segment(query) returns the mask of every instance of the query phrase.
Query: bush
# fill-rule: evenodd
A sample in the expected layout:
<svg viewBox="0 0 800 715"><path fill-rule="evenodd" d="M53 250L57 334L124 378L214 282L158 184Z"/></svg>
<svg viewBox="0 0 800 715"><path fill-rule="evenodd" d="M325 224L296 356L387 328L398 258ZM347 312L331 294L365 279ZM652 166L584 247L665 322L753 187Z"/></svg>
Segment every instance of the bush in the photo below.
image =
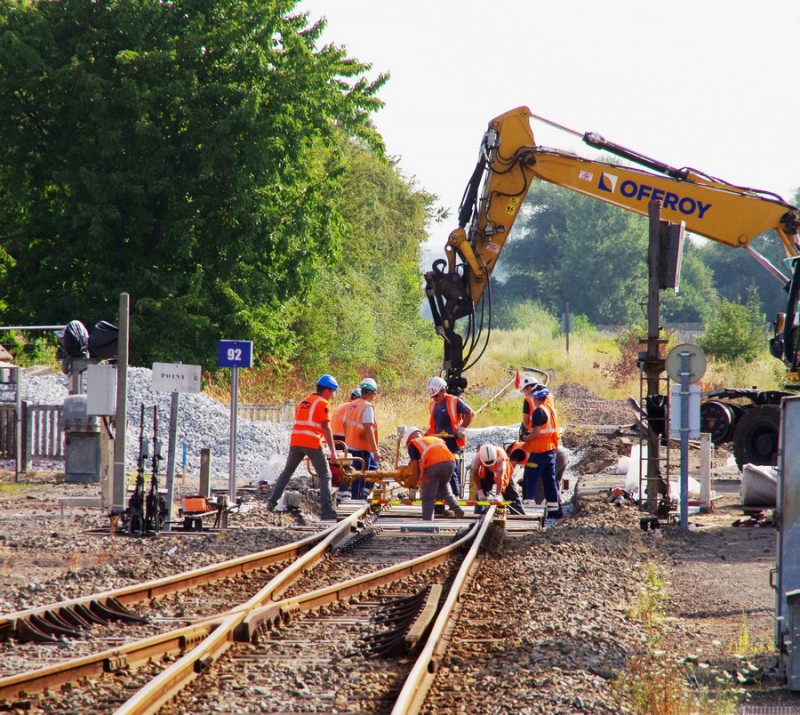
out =
<svg viewBox="0 0 800 715"><path fill-rule="evenodd" d="M715 316L707 328L705 335L698 339L698 344L709 356L732 362L736 360L751 361L763 353L767 344L765 327L767 318L760 311L760 306L755 288L748 289L748 301L743 305L721 300Z"/></svg>

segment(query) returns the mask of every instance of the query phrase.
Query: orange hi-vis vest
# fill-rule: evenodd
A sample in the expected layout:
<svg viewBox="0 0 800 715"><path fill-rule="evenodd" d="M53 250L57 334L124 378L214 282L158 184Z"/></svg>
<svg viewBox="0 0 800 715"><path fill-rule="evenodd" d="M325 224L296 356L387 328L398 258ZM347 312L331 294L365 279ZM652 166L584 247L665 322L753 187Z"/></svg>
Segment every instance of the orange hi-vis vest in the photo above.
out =
<svg viewBox="0 0 800 715"><path fill-rule="evenodd" d="M531 427L531 423L532 415L536 407L533 399L530 395L526 395L524 399L528 406L528 413L523 412L523 417L522 422L525 429L530 431ZM549 394L545 399L544 403L555 410L555 405L553 395Z"/></svg>
<svg viewBox="0 0 800 715"><path fill-rule="evenodd" d="M347 409L344 415L344 432L346 445L352 450L371 451L373 448L367 436L367 429L373 429L364 424L363 420L365 411L371 406L370 402L362 398L359 398L351 402L347 403ZM377 426L375 424L375 439L378 444Z"/></svg>
<svg viewBox="0 0 800 715"><path fill-rule="evenodd" d="M321 449L324 442L322 427L323 422L329 421L331 408L328 400L313 392L297 405L295 416L295 423L290 434L290 446Z"/></svg>
<svg viewBox="0 0 800 715"><path fill-rule="evenodd" d="M547 413L547 423L539 427L539 433L537 437L527 443L530 453L542 453L558 449L559 437L555 409L545 402L538 407Z"/></svg>
<svg viewBox="0 0 800 715"><path fill-rule="evenodd" d="M453 455L450 451L446 444L441 438L430 436L422 436L410 440L408 444L412 444L420 451L420 474L424 473L426 469L436 464L443 462L454 461Z"/></svg>
<svg viewBox="0 0 800 715"><path fill-rule="evenodd" d="M481 486L481 480L485 478L488 474L492 475L496 486L498 495L502 495L504 491L508 488L514 469L504 449L497 447L498 460L491 469L482 464L478 458L478 466L473 472L475 484L479 490Z"/></svg>
<svg viewBox="0 0 800 715"><path fill-rule="evenodd" d="M345 413L350 403L349 402L345 402L333 409L330 422L331 422L331 429L334 436L339 435L344 436L345 433L344 420Z"/></svg>
<svg viewBox="0 0 800 715"><path fill-rule="evenodd" d="M459 430L463 422L463 418L459 418L458 407L459 397L447 393L445 403L448 415L452 426L453 434ZM434 410L437 403L431 401L430 406L430 411L429 434L435 434L436 430L436 426L434 418ZM463 448L466 444L466 437L464 438L455 440L458 447Z"/></svg>

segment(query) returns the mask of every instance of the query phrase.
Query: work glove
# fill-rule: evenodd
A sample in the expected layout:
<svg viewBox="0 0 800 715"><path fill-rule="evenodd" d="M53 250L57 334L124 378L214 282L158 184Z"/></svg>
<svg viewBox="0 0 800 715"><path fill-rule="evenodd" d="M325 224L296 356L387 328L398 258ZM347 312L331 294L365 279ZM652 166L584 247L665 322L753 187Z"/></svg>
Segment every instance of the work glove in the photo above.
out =
<svg viewBox="0 0 800 715"><path fill-rule="evenodd" d="M455 432L454 437L459 440L464 439L465 437L465 433L463 429L460 429Z"/></svg>
<svg viewBox="0 0 800 715"><path fill-rule="evenodd" d="M478 502L479 501L485 501L486 499L486 495L484 491L482 490L478 490L477 495Z"/></svg>

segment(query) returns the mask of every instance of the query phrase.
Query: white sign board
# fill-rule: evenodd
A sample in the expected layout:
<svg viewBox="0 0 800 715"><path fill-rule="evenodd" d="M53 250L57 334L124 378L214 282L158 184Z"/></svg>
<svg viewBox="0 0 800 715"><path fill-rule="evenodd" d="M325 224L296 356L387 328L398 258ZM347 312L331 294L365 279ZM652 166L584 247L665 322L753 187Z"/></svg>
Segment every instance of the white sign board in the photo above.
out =
<svg viewBox="0 0 800 715"><path fill-rule="evenodd" d="M670 438L680 438L682 427L689 428L688 439L700 439L700 385L689 385L689 396L681 395L681 385L672 385L671 390L669 410L670 416ZM688 396L688 424L682 426L681 419L683 402Z"/></svg>
<svg viewBox="0 0 800 715"><path fill-rule="evenodd" d="M201 388L201 366L176 363L154 363L152 370L152 387L153 391L187 393L199 393Z"/></svg>

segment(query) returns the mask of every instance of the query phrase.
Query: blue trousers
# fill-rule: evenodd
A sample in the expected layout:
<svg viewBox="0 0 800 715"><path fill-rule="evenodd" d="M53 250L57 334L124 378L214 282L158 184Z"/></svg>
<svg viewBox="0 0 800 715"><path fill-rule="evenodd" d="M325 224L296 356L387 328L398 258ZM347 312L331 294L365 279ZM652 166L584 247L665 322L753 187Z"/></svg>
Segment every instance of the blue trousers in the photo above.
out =
<svg viewBox="0 0 800 715"><path fill-rule="evenodd" d="M366 499L374 483L360 477L353 480L351 484L351 498L357 500ZM362 459L365 471L376 471L378 468L378 464L371 452L364 450L350 450L350 456ZM356 466L360 466L360 462L356 462Z"/></svg>
<svg viewBox="0 0 800 715"><path fill-rule="evenodd" d="M535 500L537 480L542 480L546 502L558 504L559 498L556 476L556 460L557 450L552 450L547 452L530 454L523 473L523 499L530 499Z"/></svg>

